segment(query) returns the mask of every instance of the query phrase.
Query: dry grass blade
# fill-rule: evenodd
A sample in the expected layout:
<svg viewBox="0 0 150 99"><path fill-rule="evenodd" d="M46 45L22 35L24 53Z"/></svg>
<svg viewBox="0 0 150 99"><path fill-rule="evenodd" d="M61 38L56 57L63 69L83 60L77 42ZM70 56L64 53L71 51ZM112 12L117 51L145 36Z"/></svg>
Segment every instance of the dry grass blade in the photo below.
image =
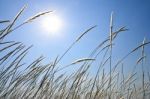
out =
<svg viewBox="0 0 150 99"><path fill-rule="evenodd" d="M96 47L90 55L91 56L92 56L96 53L99 48L103 46L103 45L109 41L109 39L107 39L105 40Z"/></svg>
<svg viewBox="0 0 150 99"><path fill-rule="evenodd" d="M91 30L97 26L94 26L88 29L78 37L75 41L75 42L72 43L69 47L62 55L58 60L57 63L60 62L60 61L69 51L81 38Z"/></svg>
<svg viewBox="0 0 150 99"><path fill-rule="evenodd" d="M30 68L30 69L33 68L42 61L45 59L43 58L45 57L41 56L40 57L36 59L31 63L29 64L25 70L26 70Z"/></svg>
<svg viewBox="0 0 150 99"><path fill-rule="evenodd" d="M42 12L28 19L21 24L17 26L8 32L11 32L21 27L27 23L31 22L40 17L53 11L48 11L46 12Z"/></svg>
<svg viewBox="0 0 150 99"><path fill-rule="evenodd" d="M1 52L13 46L20 44L20 42L16 42L16 43L9 45L1 49L0 48L0 52ZM3 44L4 44L4 43L3 42Z"/></svg>
<svg viewBox="0 0 150 99"><path fill-rule="evenodd" d="M109 37L98 45L93 51L90 56L92 56L96 53L99 48L100 48L110 40L110 35ZM120 32L126 31L129 30L124 27L121 27L120 29L112 33L112 40L114 40Z"/></svg>
<svg viewBox="0 0 150 99"><path fill-rule="evenodd" d="M62 70L72 65L73 65L83 62L91 61L95 61L95 59L87 58L82 58L84 59L80 59L75 61L70 64L63 67L57 70L57 72Z"/></svg>
<svg viewBox="0 0 150 99"><path fill-rule="evenodd" d="M26 20L24 23L32 22L34 20L39 17L52 12L53 11L45 11L47 12L42 12Z"/></svg>
<svg viewBox="0 0 150 99"><path fill-rule="evenodd" d="M102 65L103 66L107 63L110 58L109 56L104 62Z"/></svg>
<svg viewBox="0 0 150 99"><path fill-rule="evenodd" d="M137 60L136 64L138 64L145 58L147 57L145 56L143 56Z"/></svg>
<svg viewBox="0 0 150 99"><path fill-rule="evenodd" d="M121 28L113 33L112 32L113 37L111 38L115 39L120 32L126 31L129 30L124 27L121 27Z"/></svg>
<svg viewBox="0 0 150 99"><path fill-rule="evenodd" d="M25 9L27 6L26 4L19 12L14 19L10 24L1 34L2 36L0 38L0 40L4 38L4 37L10 33L10 30L17 20L22 13ZM2 35L2 34L3 34L4 35Z"/></svg>
<svg viewBox="0 0 150 99"><path fill-rule="evenodd" d="M144 66L144 60L146 56L144 56L145 52L145 48L144 50L145 46L142 46L141 54L142 56L140 60L139 59L139 63L141 59L142 61L142 83L143 95L143 99L145 99L146 94L145 91L146 93L145 88L145 79ZM146 41L146 40L145 37L142 43L143 45Z"/></svg>
<svg viewBox="0 0 150 99"><path fill-rule="evenodd" d="M4 62L9 58L10 58L14 55L12 54L18 53L18 48L19 50L22 46L22 44L19 45L14 49L11 51L10 51L6 54L0 58L0 65L4 64L2 63Z"/></svg>
<svg viewBox="0 0 150 99"><path fill-rule="evenodd" d="M110 40L110 45L112 42L113 37L112 39L113 33L113 12L111 13L110 24L110 36L109 34Z"/></svg>
<svg viewBox="0 0 150 99"><path fill-rule="evenodd" d="M150 42L145 42L145 43L140 45L134 49L126 55L119 61L117 63L115 66L116 67L125 59L131 54L140 48L146 45L150 44Z"/></svg>
<svg viewBox="0 0 150 99"><path fill-rule="evenodd" d="M0 45L12 43L16 42L14 41L10 41L6 42L0 42Z"/></svg>
<svg viewBox="0 0 150 99"><path fill-rule="evenodd" d="M111 78L112 74L111 72L112 66L112 46L113 34L112 36L113 30L113 12L111 13L110 24L110 31L109 35L110 39L109 37L110 41L109 39L110 47L110 62L109 66L110 72L110 76L109 79L110 77L109 81L109 85L112 85L111 84L112 80L112 76ZM109 92L110 92L109 97L109 99L111 99L111 86L110 87Z"/></svg>
<svg viewBox="0 0 150 99"><path fill-rule="evenodd" d="M77 42L86 34L90 31L96 27L96 25L88 29L77 38L76 41Z"/></svg>
<svg viewBox="0 0 150 99"><path fill-rule="evenodd" d="M75 61L72 63L70 64L72 65L83 62L88 61L95 61L95 59L87 58L81 58L83 59L79 59Z"/></svg>
<svg viewBox="0 0 150 99"><path fill-rule="evenodd" d="M126 85L129 81L132 81L130 80L134 78L132 77L135 77L137 73L133 73L135 74L131 74L125 82Z"/></svg>
<svg viewBox="0 0 150 99"><path fill-rule="evenodd" d="M22 13L25 9L26 9L27 5L25 5L16 16L10 25L7 31L11 30L10 29L14 24Z"/></svg>
<svg viewBox="0 0 150 99"><path fill-rule="evenodd" d="M132 53L142 47L150 43L150 42L146 42L142 44L137 47L130 52Z"/></svg>
<svg viewBox="0 0 150 99"><path fill-rule="evenodd" d="M9 20L0 20L0 24L3 23L7 23L11 21Z"/></svg>

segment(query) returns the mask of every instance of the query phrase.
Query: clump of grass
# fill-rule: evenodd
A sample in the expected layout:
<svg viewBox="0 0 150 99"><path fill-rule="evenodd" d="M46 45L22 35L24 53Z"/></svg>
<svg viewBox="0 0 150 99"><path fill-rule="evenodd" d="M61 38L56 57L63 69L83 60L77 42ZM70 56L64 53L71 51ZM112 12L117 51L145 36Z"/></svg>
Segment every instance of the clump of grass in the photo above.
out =
<svg viewBox="0 0 150 99"><path fill-rule="evenodd" d="M112 48L114 44L113 43L119 33L126 31L127 29L124 27L119 28L117 31L113 31L113 18L111 14L110 28L110 32L109 36L94 49L90 55L86 58L78 59L68 65L61 68L58 65L58 64L77 42L78 42L89 32L97 26L91 27L81 34L68 48L60 57L57 57L48 64L43 64L44 58L43 56L33 60L29 65L25 64L24 59L32 46L27 47L20 42L12 41L4 41L8 34L26 24L34 20L39 17L52 12L50 11L42 12L30 18L26 21L14 28L12 28L18 19L22 14L26 7L25 5L19 12L14 19L15 20L10 21L8 20L0 21L0 24L10 23L5 28L0 30L0 55L1 53L0 60L0 99L150 99L150 72L147 73L147 80L146 75L144 69L144 65L145 61L144 60L146 55L145 50L145 46L149 44L150 42L144 40L140 45L136 47L119 60L116 65L112 64L114 60L112 56L113 52ZM136 53L134 52L142 48L141 56L135 64L135 67L141 63L142 67L142 85L138 84L138 72L133 72L127 76L124 70L125 63L124 65L123 61L131 55ZM70 74L60 72L67 68L67 67L75 65L76 63L80 66L78 70ZM100 62L100 63L95 75L96 76L90 76L90 68L96 60ZM109 68L108 67L109 65L110 71L105 73L105 67ZM122 62L121 70L119 72L119 67ZM20 67L27 67L21 71ZM101 55L103 59L97 59Z"/></svg>

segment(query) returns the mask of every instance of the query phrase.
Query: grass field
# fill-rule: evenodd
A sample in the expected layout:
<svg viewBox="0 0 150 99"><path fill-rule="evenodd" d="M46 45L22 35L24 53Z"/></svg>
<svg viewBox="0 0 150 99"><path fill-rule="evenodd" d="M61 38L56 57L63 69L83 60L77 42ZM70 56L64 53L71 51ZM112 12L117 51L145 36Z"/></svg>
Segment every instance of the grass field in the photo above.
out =
<svg viewBox="0 0 150 99"><path fill-rule="evenodd" d="M89 57L76 60L68 65L60 68L58 65L63 59L68 52L81 40L88 32L92 32L91 30L95 29L96 25L88 29L80 35L73 42L63 54L57 57L49 63L43 65L44 57L42 56L36 59L32 60L32 63L28 63L29 65L24 64L24 59L30 50L32 46L25 46L22 42L12 41L5 41L5 39L10 33L15 32L16 29L20 28L24 25L29 23L33 21L39 17L43 16L48 13L51 13L51 11L40 13L30 18L24 22L19 25L15 27L14 26L19 17L23 14L23 12L26 7L23 7L20 11L15 17L13 21L6 20L0 21L0 25L8 23L6 27L0 29L0 99L150 99L150 72L145 72L144 67L146 62L145 60L147 53L145 53L145 46L149 46L150 42L143 38L143 42L139 45L129 52L124 53L127 54L121 58L116 64L112 64L114 60L112 56L113 52L114 41L118 36L122 32L127 31L126 27L120 27L118 30L114 31L113 22L113 13L111 14L110 21L110 32L104 41L99 44L93 51L89 56ZM124 72L124 60L133 55L138 51L141 56L135 62L134 70L131 72ZM95 61L100 61L98 69L95 76L90 76L90 68ZM79 64L79 69L70 74L60 72L63 71L67 68L77 64ZM135 68L139 65L140 67L140 74ZM103 67L109 68L109 72L106 72ZM101 60L97 60L97 57L101 55ZM25 67L23 70L20 68Z"/></svg>

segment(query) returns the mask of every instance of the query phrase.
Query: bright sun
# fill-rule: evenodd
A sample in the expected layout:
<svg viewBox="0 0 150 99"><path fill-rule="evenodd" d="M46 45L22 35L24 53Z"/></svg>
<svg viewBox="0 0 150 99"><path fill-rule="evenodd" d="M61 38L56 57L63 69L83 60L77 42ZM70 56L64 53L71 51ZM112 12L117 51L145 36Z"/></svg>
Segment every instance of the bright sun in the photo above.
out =
<svg viewBox="0 0 150 99"><path fill-rule="evenodd" d="M48 32L48 34L56 34L54 33L59 32L62 27L62 22L61 18L55 15L51 14L52 15L48 15L44 16L41 22L41 24L42 28Z"/></svg>

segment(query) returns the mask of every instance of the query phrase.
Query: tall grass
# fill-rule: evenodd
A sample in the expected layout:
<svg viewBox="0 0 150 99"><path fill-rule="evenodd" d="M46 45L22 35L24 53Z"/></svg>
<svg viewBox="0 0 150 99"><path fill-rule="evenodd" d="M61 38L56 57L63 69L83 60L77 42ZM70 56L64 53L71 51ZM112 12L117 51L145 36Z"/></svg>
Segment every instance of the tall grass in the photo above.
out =
<svg viewBox="0 0 150 99"><path fill-rule="evenodd" d="M116 65L112 64L113 59L112 54L113 43L116 38L122 32L127 30L124 26L113 32L113 15L111 15L110 26L110 32L109 36L94 49L89 56L90 57L79 59L61 68L58 65L59 62L62 61L65 56L78 41L82 38L88 33L92 31L96 26L91 27L81 34L64 52L60 57L57 57L48 64L43 64L44 58L42 56L34 60L28 65L24 64L24 59L32 46L27 47L20 42L12 41L5 41L4 37L5 38L11 33L25 24L31 22L37 18L53 11L48 11L40 13L28 19L18 26L13 28L16 22L22 14L26 7L27 6L23 7L12 21L4 20L0 21L0 25L7 22L9 24L5 28L0 30L0 90L0 99L150 99L150 73L145 73L144 69L145 61L144 61L146 53L145 52L145 47L150 43L145 40L138 46L134 49L129 52L118 61ZM135 50L136 51L142 48L141 56L137 62L135 62L135 66L141 63L142 76L142 84L139 84L140 80L137 79L138 74L137 72L133 72L127 77L124 71L124 60L129 57L129 55L135 54ZM100 62L98 69L95 76L90 76L90 68L96 60ZM60 72L69 67L80 63L79 69L74 72L70 74ZM110 68L110 72L105 72L105 68L102 67ZM98 56L102 56L101 60L98 59ZM22 67L27 67L23 70L21 70ZM119 70L120 65L121 69Z"/></svg>

